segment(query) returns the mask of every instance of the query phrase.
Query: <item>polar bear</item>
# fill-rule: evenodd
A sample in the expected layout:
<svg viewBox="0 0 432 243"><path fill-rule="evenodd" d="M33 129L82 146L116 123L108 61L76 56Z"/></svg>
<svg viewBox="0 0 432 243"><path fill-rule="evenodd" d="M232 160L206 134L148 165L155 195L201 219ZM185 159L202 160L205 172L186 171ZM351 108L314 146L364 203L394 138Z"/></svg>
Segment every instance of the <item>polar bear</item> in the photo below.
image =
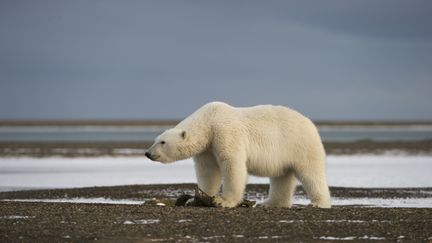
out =
<svg viewBox="0 0 432 243"><path fill-rule="evenodd" d="M314 124L307 118L296 111L282 106L262 105L250 107L234 107L222 102L211 102L200 108L173 128L164 132L156 138L154 143L145 154L151 160L168 163L193 157L197 179L198 187L210 196L215 196L215 201L218 206L225 207L235 207L242 201L248 174L270 178L269 198L260 205L266 207L291 207L297 179L301 182L314 207L331 208L330 195L326 179L325 151L318 132ZM222 184L221 196L217 195Z"/></svg>

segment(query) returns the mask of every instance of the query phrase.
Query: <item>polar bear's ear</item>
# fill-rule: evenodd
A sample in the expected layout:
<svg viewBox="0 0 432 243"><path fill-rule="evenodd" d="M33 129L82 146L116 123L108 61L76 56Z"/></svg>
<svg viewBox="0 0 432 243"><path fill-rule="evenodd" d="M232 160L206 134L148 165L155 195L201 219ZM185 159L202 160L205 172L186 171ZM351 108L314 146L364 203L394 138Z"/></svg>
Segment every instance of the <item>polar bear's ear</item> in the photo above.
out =
<svg viewBox="0 0 432 243"><path fill-rule="evenodd" d="M186 137L186 131L183 130L181 134L181 136L184 140Z"/></svg>

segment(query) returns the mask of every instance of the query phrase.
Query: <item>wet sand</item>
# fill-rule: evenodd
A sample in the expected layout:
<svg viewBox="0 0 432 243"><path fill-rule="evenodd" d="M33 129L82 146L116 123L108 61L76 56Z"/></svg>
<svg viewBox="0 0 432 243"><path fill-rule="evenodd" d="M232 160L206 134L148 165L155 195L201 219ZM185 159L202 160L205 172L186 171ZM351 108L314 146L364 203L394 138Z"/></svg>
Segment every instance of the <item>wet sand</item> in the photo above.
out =
<svg viewBox="0 0 432 243"><path fill-rule="evenodd" d="M362 207L361 205L337 206L330 209L319 209L296 205L290 209L240 208L231 209L192 207L173 207L175 199L183 193L191 194L194 188L194 184L175 184L173 185L145 185L33 191L9 192L0 193L0 199L49 198L90 198L101 197L115 199L146 200L143 205L122 205L67 203L17 202L0 201L0 242L30 241L35 242L73 242L95 240L114 242L150 242L154 241L217 242L248 242L261 240L270 242L303 241L328 241L332 240L359 241L370 240L427 242L432 240L432 208L380 208ZM340 188L331 188L333 197L411 198L432 197L432 188L386 189ZM269 185L248 185L246 198L257 198L265 196ZM305 195L302 189L298 188L297 195ZM157 206L156 202L163 202L167 206Z"/></svg>

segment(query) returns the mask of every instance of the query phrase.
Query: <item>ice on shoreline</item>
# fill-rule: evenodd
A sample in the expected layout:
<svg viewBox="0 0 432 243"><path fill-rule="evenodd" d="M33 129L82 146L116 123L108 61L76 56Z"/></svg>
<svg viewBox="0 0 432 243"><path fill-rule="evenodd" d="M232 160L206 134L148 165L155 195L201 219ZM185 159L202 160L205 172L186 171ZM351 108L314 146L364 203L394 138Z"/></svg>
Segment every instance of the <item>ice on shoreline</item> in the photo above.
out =
<svg viewBox="0 0 432 243"><path fill-rule="evenodd" d="M139 205L144 204L144 201L133 200L127 199L112 199L100 197L96 197L98 198L48 198L36 199L32 198L26 199L4 199L0 200L0 201L11 202L32 202L53 203L70 203L91 204L109 204L130 205Z"/></svg>
<svg viewBox="0 0 432 243"><path fill-rule="evenodd" d="M0 158L0 191L5 191L19 189L54 188L65 188L143 184L196 183L192 159L170 164L162 164L151 161L143 157L105 157L83 158L66 158L60 157L38 158L18 157L20 158ZM432 169L432 156L367 155L347 155L341 156L329 155L328 160L328 180L330 186L355 187L363 187L367 188L376 187L432 187L432 181L429 176ZM268 179L250 176L249 183L268 183Z"/></svg>
<svg viewBox="0 0 432 243"><path fill-rule="evenodd" d="M399 208L432 208L432 198L348 198L332 197L332 206L346 206L369 207L392 208L394 207ZM145 200L143 201L128 199L114 199L98 197L99 198L52 198L38 199L34 198L24 199L4 199L0 201L17 202L30 202L53 203L72 203L95 204L107 204L130 205L138 205L145 204ZM297 205L306 206L310 204L310 200L303 196L295 196L293 202L295 207ZM248 198L254 200L258 200L255 198ZM290 223L289 221L283 222Z"/></svg>

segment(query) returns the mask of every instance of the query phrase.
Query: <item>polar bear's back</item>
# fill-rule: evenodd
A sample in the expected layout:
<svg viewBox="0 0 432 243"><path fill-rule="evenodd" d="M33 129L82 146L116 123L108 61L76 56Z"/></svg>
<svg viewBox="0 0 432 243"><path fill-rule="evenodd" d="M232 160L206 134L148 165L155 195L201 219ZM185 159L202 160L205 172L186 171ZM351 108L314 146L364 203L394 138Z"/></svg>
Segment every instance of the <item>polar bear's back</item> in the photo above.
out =
<svg viewBox="0 0 432 243"><path fill-rule="evenodd" d="M226 137L235 137L236 141L244 144L252 150L257 150L263 152L286 151L291 155L294 150L311 152L310 148L322 148L321 139L315 126L312 121L298 112L290 108L282 106L265 105L261 105L249 107L234 107L222 102L211 102L202 107L178 125L180 127L190 127L194 130L204 130L212 127L212 133L216 133L218 137L225 137L224 140L230 140Z"/></svg>
<svg viewBox="0 0 432 243"><path fill-rule="evenodd" d="M261 139L266 138L273 139L294 140L298 140L302 137L307 137L308 139L315 138L321 142L319 135L315 126L312 121L295 110L284 106L264 105L260 105L249 107L234 107L222 102L213 102L204 106L202 109L210 112L205 115L212 117L212 123L216 126L223 124L219 127L230 128L246 133L249 137L248 139ZM207 118L206 122L210 122Z"/></svg>
<svg viewBox="0 0 432 243"><path fill-rule="evenodd" d="M254 140L256 136L263 138L267 137L276 141L280 139L284 141L278 141L284 143L291 141L293 142L305 139L309 140L318 139L321 143L318 131L312 121L298 112L290 108L282 106L263 105L244 108L235 108L239 111L240 120L244 123L247 128L247 133L251 135Z"/></svg>

